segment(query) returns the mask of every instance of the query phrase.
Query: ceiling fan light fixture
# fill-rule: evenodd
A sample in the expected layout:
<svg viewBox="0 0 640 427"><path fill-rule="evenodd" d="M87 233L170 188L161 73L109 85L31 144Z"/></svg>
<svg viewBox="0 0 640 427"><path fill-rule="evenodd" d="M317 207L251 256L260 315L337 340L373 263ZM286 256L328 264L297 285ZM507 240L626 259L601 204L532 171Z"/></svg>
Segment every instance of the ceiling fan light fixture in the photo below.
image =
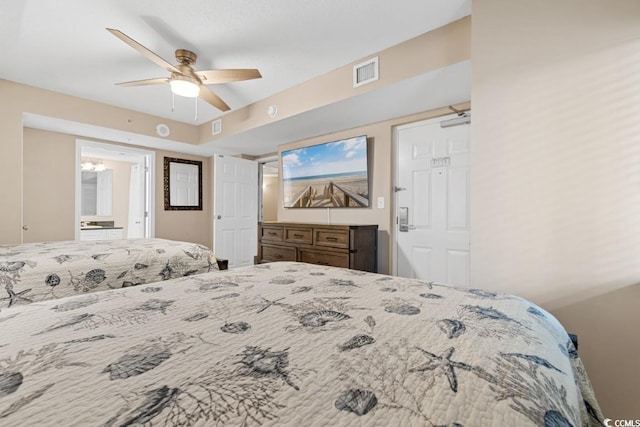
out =
<svg viewBox="0 0 640 427"><path fill-rule="evenodd" d="M170 78L154 78L117 83L118 86L143 86L170 83L172 94L172 111L174 111L173 104L175 95L194 99L196 110L198 105L197 98L199 97L221 111L229 111L230 107L217 95L204 84L224 83L255 79L263 77L257 69L220 69L196 71L193 66L197 59L197 54L187 49L177 49L174 54L178 64L173 65L129 36L117 29L107 28L109 32L164 70L171 73Z"/></svg>
<svg viewBox="0 0 640 427"><path fill-rule="evenodd" d="M185 97L190 98L194 98L199 96L200 90L200 85L192 81L188 78L184 76L174 75L170 82L171 89L174 94Z"/></svg>

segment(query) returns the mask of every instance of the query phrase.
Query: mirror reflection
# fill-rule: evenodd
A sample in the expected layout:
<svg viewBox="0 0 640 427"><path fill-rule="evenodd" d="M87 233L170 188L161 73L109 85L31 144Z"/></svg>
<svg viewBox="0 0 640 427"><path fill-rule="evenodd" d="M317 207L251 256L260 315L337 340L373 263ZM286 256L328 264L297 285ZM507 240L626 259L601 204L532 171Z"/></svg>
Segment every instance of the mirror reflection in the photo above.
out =
<svg viewBox="0 0 640 427"><path fill-rule="evenodd" d="M102 171L81 171L81 216L112 216L113 171L109 169Z"/></svg>
<svg viewBox="0 0 640 427"><path fill-rule="evenodd" d="M198 206L199 186L199 169L197 165L171 162L169 171L170 175L170 203L174 206Z"/></svg>

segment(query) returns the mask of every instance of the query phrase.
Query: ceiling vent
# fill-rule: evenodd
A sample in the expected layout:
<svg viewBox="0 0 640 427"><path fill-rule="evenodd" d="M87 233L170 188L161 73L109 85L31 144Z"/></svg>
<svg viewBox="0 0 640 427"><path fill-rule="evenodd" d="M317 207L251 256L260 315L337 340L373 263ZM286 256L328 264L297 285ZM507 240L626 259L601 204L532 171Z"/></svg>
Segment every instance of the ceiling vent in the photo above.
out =
<svg viewBox="0 0 640 427"><path fill-rule="evenodd" d="M212 131L211 129L212 135L216 135L221 133L222 129L222 124L221 119L217 119L212 122Z"/></svg>
<svg viewBox="0 0 640 427"><path fill-rule="evenodd" d="M374 57L353 67L353 87L355 88L378 80L379 74L378 57Z"/></svg>

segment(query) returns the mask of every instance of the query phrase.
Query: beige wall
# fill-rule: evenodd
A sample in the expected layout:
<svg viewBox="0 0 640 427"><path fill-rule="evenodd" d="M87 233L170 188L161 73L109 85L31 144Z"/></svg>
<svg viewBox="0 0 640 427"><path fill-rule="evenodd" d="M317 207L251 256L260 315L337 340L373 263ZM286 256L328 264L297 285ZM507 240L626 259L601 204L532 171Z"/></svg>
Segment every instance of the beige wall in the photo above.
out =
<svg viewBox="0 0 640 427"><path fill-rule="evenodd" d="M571 331L580 334L581 353L606 416L613 418L638 418L637 404L640 400L640 355L627 351L629 335L619 332L640 322L640 312L634 305L620 304L625 295L637 297L637 289L629 288L640 282L640 122L637 118L640 104L640 2L633 0L609 0L523 1L485 0L474 3L472 27L472 102L473 106L471 192L471 279L474 286L496 289L524 296L557 313ZM627 369L631 360L635 369Z"/></svg>
<svg viewBox="0 0 640 427"><path fill-rule="evenodd" d="M393 130L395 126L427 119L452 113L448 108L441 108L432 111L391 120L300 141L280 146L279 153L291 149L366 134L370 143L370 181L370 208L347 208L325 209L283 208L281 202L278 203L278 220L282 221L345 224L373 224L378 225L378 270L382 273L389 273L391 269L392 245L391 236L392 224L391 203L393 179L392 174L393 144ZM385 201L385 206L382 210L377 208L377 197L383 197ZM468 103L454 105L459 109L465 109L469 107ZM279 194L282 194L282 181L279 180Z"/></svg>
<svg viewBox="0 0 640 427"><path fill-rule="evenodd" d="M640 395L638 391L640 343L637 327L640 320L638 313L638 303L640 299L640 283L611 292L554 310L553 313L569 331L573 331L579 335L579 352L585 364L605 416L614 419L638 419L640 412Z"/></svg>
<svg viewBox="0 0 640 427"><path fill-rule="evenodd" d="M24 133L24 221L29 229L24 232L24 242L73 240L75 235L75 159L76 153L74 143L70 142L68 135L25 128ZM16 178L12 182L20 182ZM3 202L3 210L7 210Z"/></svg>
<svg viewBox="0 0 640 427"><path fill-rule="evenodd" d="M30 228L37 226L39 232L45 233L52 240L74 240L75 174L74 170L76 136L24 128L25 150L25 213L34 212L31 216L41 218L39 221L31 220ZM161 150L149 150L156 152L156 177L155 182L156 214L155 237L195 242L212 247L211 201L211 175L210 158L201 157ZM164 211L163 163L165 156L203 161L203 211ZM117 225L127 226L126 214L122 223ZM45 197L44 202L33 199L36 197ZM37 187L37 193L26 190ZM128 195L128 177L125 184ZM114 197L114 215L117 210ZM97 141L105 144L110 141ZM114 183L117 178L114 172Z"/></svg>

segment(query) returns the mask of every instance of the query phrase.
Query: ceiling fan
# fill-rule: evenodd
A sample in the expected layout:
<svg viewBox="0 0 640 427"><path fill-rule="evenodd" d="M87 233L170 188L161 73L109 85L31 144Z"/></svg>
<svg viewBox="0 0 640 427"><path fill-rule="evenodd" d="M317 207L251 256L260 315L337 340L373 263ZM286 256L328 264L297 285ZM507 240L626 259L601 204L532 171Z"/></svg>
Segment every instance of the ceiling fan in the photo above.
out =
<svg viewBox="0 0 640 427"><path fill-rule="evenodd" d="M262 78L260 72L256 69L227 69L196 71L192 66L197 61L197 56L194 52L184 49L176 49L175 54L177 64L173 65L124 33L116 29L107 28L107 30L159 66L171 73L170 77L164 77L116 83L119 86L139 86L169 83L173 93L186 97L199 97L215 107L222 111L227 111L231 108L218 96L205 85L223 83Z"/></svg>

